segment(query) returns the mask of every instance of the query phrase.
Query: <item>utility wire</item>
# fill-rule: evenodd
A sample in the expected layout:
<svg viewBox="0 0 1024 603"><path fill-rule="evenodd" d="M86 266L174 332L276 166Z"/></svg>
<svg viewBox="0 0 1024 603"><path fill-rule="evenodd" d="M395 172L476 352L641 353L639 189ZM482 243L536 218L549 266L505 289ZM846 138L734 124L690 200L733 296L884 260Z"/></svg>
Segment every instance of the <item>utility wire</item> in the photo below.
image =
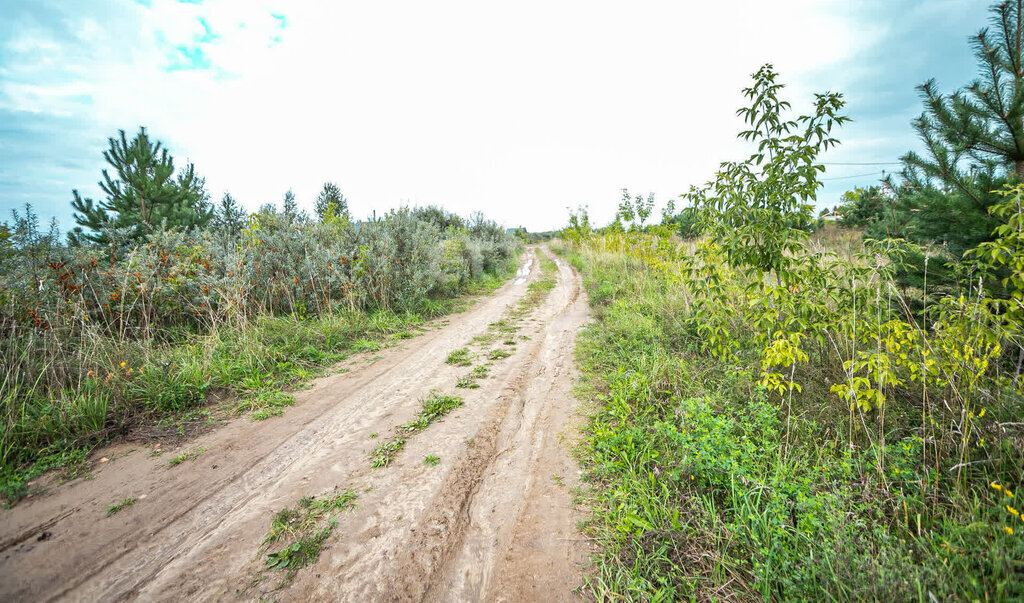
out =
<svg viewBox="0 0 1024 603"><path fill-rule="evenodd" d="M877 165L881 166L888 165L902 165L902 162L822 162L821 165L846 166L872 166Z"/></svg>
<svg viewBox="0 0 1024 603"><path fill-rule="evenodd" d="M857 178L874 175L885 175L885 170L878 172L872 172L847 176L836 177L830 178L822 178L818 181L827 181L848 179Z"/></svg>

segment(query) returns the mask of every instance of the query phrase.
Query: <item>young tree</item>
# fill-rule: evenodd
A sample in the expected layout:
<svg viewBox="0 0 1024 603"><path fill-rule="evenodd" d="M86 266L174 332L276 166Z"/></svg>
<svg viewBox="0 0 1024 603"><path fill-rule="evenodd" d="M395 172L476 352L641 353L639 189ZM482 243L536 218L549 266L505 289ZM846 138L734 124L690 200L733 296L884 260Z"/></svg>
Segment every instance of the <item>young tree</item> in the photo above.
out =
<svg viewBox="0 0 1024 603"><path fill-rule="evenodd" d="M73 191L74 218L78 225L68 237L75 243L92 242L109 244L107 230L124 229L130 240L140 240L158 228L188 228L204 226L212 216L203 178L197 176L192 163L176 173L172 157L159 141L151 142L145 128L140 128L138 134L129 142L123 129L118 138L108 138L110 147L104 154L104 158L117 175L113 178L106 168L102 171L103 180L99 185L108 198L98 203L89 198L83 198L77 190Z"/></svg>
<svg viewBox="0 0 1024 603"><path fill-rule="evenodd" d="M215 211L213 222L214 226L220 231L234 237L238 237L245 225L247 216L245 211L229 193L225 192L221 201Z"/></svg>
<svg viewBox="0 0 1024 603"><path fill-rule="evenodd" d="M323 187L316 200L315 207L315 212L318 218L321 222L325 222L332 218L342 217L349 218L348 202L336 184L330 182L326 182Z"/></svg>
<svg viewBox="0 0 1024 603"><path fill-rule="evenodd" d="M825 169L817 160L819 153L839 143L832 135L833 128L850 120L839 113L845 103L839 93L815 94L814 113L790 120L783 113L790 109L790 103L778 98L783 85L776 82L777 75L771 65L765 65L754 74L754 84L743 92L752 104L736 111L750 127L738 137L757 143L757 150L745 161L723 163L714 180L703 189L693 189L684 195L703 216L707 231L721 244L729 264L759 273L774 273L780 283L786 281L792 254L800 248L807 236L807 226L812 223L812 203L821 184L818 176Z"/></svg>
<svg viewBox="0 0 1024 603"><path fill-rule="evenodd" d="M299 214L298 208L294 193L289 189L284 196L282 206L282 211L287 222L290 223L297 221Z"/></svg>

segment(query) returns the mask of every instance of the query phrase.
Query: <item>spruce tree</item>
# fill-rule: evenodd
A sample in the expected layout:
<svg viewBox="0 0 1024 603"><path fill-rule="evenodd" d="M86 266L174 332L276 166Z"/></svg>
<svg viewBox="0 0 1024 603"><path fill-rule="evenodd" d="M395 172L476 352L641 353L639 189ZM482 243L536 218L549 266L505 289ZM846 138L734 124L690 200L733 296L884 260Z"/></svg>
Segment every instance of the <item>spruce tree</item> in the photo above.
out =
<svg viewBox="0 0 1024 603"><path fill-rule="evenodd" d="M286 221L289 223L295 222L298 216L298 208L294 193L289 189L285 194L282 205L282 210Z"/></svg>
<svg viewBox="0 0 1024 603"><path fill-rule="evenodd" d="M143 126L129 143L124 130L119 130L119 137L108 139L110 147L104 154L104 158L113 170L114 176L106 169L102 170L103 180L99 184L106 196L105 200L96 202L90 198L83 198L77 190L73 191L74 218L78 225L69 236L73 243L94 242L104 244L110 243L106 231L120 228L132 242L145 238L152 232L163 227L172 228L188 228L204 226L213 215L205 189L205 180L196 175L193 164L188 164L185 169L176 172L172 157L159 141L152 142Z"/></svg>
<svg viewBox="0 0 1024 603"><path fill-rule="evenodd" d="M325 222L332 218L340 217L344 216L348 219L349 213L347 200L341 192L339 187L335 184L330 182L326 182L323 187L316 200L315 207L315 211L318 218L321 222Z"/></svg>

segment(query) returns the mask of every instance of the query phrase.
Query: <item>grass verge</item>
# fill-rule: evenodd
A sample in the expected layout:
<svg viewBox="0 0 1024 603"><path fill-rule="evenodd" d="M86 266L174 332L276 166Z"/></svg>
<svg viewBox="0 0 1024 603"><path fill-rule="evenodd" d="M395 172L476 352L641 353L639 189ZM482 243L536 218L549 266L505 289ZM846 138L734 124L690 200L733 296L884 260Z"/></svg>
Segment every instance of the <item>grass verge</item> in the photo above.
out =
<svg viewBox="0 0 1024 603"><path fill-rule="evenodd" d="M587 249L566 252L569 261L583 273L596 320L581 333L575 354L584 376L578 395L594 404L578 453L588 488L584 494L592 514L584 527L601 549L587 587L595 599L676 600L1018 600L1024 596L1024 528L1006 483L964 488L952 485L948 466L938 467L931 481L946 486L922 491L914 474L920 470L921 437L891 431L884 459L873 454L873 447L848 442L841 423L820 410L829 403L814 397L811 387L793 406L791 422L786 422L787 410L756 384L759 367L724 363L708 357L686 320L686 306L679 291L619 252ZM882 466L889 480L884 484L872 479Z"/></svg>

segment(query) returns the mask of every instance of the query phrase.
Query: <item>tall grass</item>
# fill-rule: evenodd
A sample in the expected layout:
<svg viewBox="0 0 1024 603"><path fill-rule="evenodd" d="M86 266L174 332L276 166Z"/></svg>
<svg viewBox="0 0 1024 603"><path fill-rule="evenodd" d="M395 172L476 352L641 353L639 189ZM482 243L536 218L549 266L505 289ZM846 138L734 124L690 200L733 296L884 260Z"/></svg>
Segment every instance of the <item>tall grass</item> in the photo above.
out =
<svg viewBox="0 0 1024 603"><path fill-rule="evenodd" d="M1012 496L1022 481L1021 397L1013 382L1013 350L989 354L989 317L970 304L974 291L927 316L928 329L918 329L898 290L890 286L884 265L839 239L841 261L825 259L813 266L821 286L791 285L780 291L774 280L754 281L701 255L701 243L611 234L557 247L583 273L597 320L582 333L576 354L590 389L582 394L597 401L580 450L594 515L587 527L601 545L600 563L589 587L599 599L673 600L691 598L787 599L1006 600L1024 597L1022 523ZM851 402L834 388L863 375L881 395L877 406ZM913 380L907 373L928 360L945 366L939 377ZM825 314L841 317L850 327L817 331ZM837 241L819 237L811 254L829 251ZM797 351L777 342L799 332ZM888 373L860 365L865 353ZM900 353L915 361L900 364Z"/></svg>
<svg viewBox="0 0 1024 603"><path fill-rule="evenodd" d="M12 248L0 250L0 418L0 494L11 501L24 493L24 483L32 476L138 423L188 411L204 403L212 390L228 394L236 411L252 412L255 419L277 415L292 399L281 389L302 382L353 351L372 346L455 307L460 295L495 287L513 271L520 243L492 223L478 219L468 228L450 227L444 231L418 213L402 209L376 221L355 225L343 220L324 223L296 222L274 213L257 214L243 231L159 232L135 247L65 247L54 234L41 234L31 216L16 216Z"/></svg>

